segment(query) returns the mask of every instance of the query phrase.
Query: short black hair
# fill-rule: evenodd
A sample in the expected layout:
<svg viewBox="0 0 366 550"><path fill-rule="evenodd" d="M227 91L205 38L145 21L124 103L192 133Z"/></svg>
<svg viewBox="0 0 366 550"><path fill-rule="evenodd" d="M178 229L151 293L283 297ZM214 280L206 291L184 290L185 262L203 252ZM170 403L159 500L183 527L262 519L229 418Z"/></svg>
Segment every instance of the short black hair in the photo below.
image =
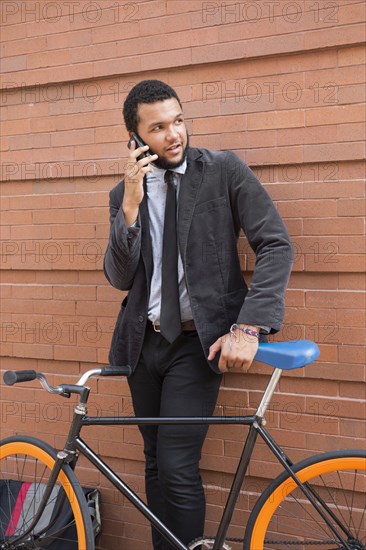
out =
<svg viewBox="0 0 366 550"><path fill-rule="evenodd" d="M137 115L138 105L145 103L147 104L167 100L165 99L176 98L181 108L182 106L178 96L174 89L164 82L157 80L143 80L134 86L127 95L123 108L123 114L126 127L128 132L137 132L137 126L139 121Z"/></svg>

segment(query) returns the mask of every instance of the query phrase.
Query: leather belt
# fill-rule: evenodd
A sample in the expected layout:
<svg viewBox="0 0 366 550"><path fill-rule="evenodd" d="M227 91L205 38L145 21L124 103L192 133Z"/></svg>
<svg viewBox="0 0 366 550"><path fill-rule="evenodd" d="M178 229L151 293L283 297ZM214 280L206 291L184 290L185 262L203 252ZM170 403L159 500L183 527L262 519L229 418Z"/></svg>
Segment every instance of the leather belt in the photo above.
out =
<svg viewBox="0 0 366 550"><path fill-rule="evenodd" d="M193 320L187 320L189 321L182 322L181 325L182 332L195 331L197 330L195 324ZM154 323L150 321L151 325L153 328L155 332L160 332L160 325L156 323Z"/></svg>

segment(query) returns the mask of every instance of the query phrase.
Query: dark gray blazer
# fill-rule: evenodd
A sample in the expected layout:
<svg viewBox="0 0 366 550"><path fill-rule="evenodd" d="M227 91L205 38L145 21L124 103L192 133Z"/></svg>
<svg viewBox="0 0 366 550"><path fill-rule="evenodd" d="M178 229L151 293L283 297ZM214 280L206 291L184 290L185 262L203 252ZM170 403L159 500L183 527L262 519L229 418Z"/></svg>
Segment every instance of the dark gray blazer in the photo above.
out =
<svg viewBox="0 0 366 550"><path fill-rule="evenodd" d="M189 148L187 154L187 169L180 183L178 214L178 239L193 316L204 351L208 354L209 347L221 336L228 333L230 326L236 322L270 327L273 334L280 329L284 312L284 296L292 264L292 248L287 231L271 199L248 166L233 153ZM121 181L110 193L110 237L104 260L104 271L111 285L121 290L129 290L128 297L123 301L112 339L110 353L110 365L136 365L141 351L146 326L150 284L152 273L152 254L146 193L140 207L141 237L131 241L121 208L125 182ZM255 268L249 291L242 275L237 248L237 243L241 227L256 255ZM218 372L218 353L215 360L210 362L211 367Z"/></svg>

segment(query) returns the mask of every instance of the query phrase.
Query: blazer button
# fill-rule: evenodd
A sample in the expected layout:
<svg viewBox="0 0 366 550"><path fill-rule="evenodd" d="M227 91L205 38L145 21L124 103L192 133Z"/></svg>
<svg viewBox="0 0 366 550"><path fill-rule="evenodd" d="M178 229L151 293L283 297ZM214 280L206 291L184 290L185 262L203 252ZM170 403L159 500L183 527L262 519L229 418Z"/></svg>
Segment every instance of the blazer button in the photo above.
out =
<svg viewBox="0 0 366 550"><path fill-rule="evenodd" d="M138 316L138 320L141 324L144 320L144 317L141 315Z"/></svg>

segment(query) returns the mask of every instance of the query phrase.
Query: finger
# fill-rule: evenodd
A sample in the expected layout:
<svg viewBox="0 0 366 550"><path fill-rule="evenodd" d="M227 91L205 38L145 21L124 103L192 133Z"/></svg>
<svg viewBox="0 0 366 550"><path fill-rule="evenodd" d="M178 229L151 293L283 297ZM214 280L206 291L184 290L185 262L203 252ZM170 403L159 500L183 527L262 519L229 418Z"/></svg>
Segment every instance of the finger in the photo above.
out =
<svg viewBox="0 0 366 550"><path fill-rule="evenodd" d="M212 349L212 346L209 351L208 359L209 361L214 359L215 356L218 350L214 349Z"/></svg>
<svg viewBox="0 0 366 550"><path fill-rule="evenodd" d="M215 356L216 354L221 348L222 342L221 344L221 339L219 339L210 346L209 351L208 360L212 360Z"/></svg>
<svg viewBox="0 0 366 550"><path fill-rule="evenodd" d="M246 364L245 362L243 363L243 358L237 358L236 360L232 362L234 368L240 368L238 369L242 368L243 364Z"/></svg>
<svg viewBox="0 0 366 550"><path fill-rule="evenodd" d="M148 145L143 145L145 146L138 147L133 150L131 148L130 158L133 159L137 159L138 156L147 151L148 151L149 147Z"/></svg>
<svg viewBox="0 0 366 550"><path fill-rule="evenodd" d="M152 162L158 158L158 156L157 154L153 154L146 157L144 157L136 162L136 165L140 168L147 165Z"/></svg>
<svg viewBox="0 0 366 550"><path fill-rule="evenodd" d="M225 357L221 354L220 357L219 361L218 366L221 372L226 373L224 372L228 372L228 367L230 367L230 365Z"/></svg>

